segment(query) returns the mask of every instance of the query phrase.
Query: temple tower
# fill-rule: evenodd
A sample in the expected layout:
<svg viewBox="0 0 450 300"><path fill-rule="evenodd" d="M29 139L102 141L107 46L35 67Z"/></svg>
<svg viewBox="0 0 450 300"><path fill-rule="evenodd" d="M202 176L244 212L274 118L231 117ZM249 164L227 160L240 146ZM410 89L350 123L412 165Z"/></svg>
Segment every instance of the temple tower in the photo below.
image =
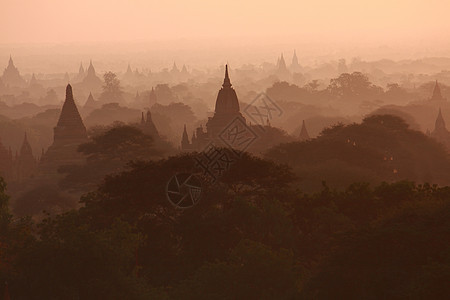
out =
<svg viewBox="0 0 450 300"><path fill-rule="evenodd" d="M40 161L39 170L49 173L57 171L58 167L66 165L78 164L84 160L83 156L77 150L79 145L88 141L87 133L81 117L79 113L73 97L72 88L69 83L66 88L66 96L57 125L54 129L54 141Z"/></svg>
<svg viewBox="0 0 450 300"><path fill-rule="evenodd" d="M156 103L157 103L157 96L155 91L153 87L152 88L149 94L149 102L150 106Z"/></svg>
<svg viewBox="0 0 450 300"><path fill-rule="evenodd" d="M276 72L276 74L280 80L284 80L285 81L289 80L290 76L289 70L287 68L285 60L283 55L282 53L280 57L278 60Z"/></svg>
<svg viewBox="0 0 450 300"><path fill-rule="evenodd" d="M72 89L71 85L69 83L66 88L66 98L62 108L60 116L57 124L54 130L54 144L58 144L71 143L79 141L83 141L87 140L87 132L75 103L73 96Z"/></svg>
<svg viewBox="0 0 450 300"><path fill-rule="evenodd" d="M159 138L159 135L155 125L153 122L151 115L151 113L148 109L146 116L145 124L144 122L142 125L142 129L144 133L153 137L154 139ZM144 121L143 116L142 114L142 118L141 122Z"/></svg>
<svg viewBox="0 0 450 300"><path fill-rule="evenodd" d="M241 118L244 123L246 122L245 119L240 112L240 108L238 99L235 91L232 87L228 72L228 67L226 64L225 73L225 78L216 100L214 116L209 118L206 127L208 136L210 139L214 139L236 118Z"/></svg>
<svg viewBox="0 0 450 300"><path fill-rule="evenodd" d="M291 65L290 68L291 71L294 72L300 72L301 68L300 63L299 65L298 59L296 54L296 50L294 50L294 52Z"/></svg>
<svg viewBox="0 0 450 300"><path fill-rule="evenodd" d="M27 179L31 177L35 174L37 165L35 157L33 156L32 149L29 143L27 138L27 134L25 133L23 142L18 156L15 162L15 170L16 174L15 179L20 182Z"/></svg>
<svg viewBox="0 0 450 300"><path fill-rule="evenodd" d="M430 101L435 102L442 102L447 101L445 100L447 99L442 96L440 87L437 80L436 79L435 85L433 91L432 98L431 96Z"/></svg>
<svg viewBox="0 0 450 300"><path fill-rule="evenodd" d="M432 137L441 143L445 146L446 146L447 150L450 150L450 132L447 130L446 125L444 119L442 115L441 109L439 109L439 112L437 118L435 122L435 127L433 131L431 133L431 137Z"/></svg>
<svg viewBox="0 0 450 300"><path fill-rule="evenodd" d="M181 149L184 150L189 150L191 148L191 144L190 144L187 132L186 125L184 125L184 128L182 136L181 145Z"/></svg>
<svg viewBox="0 0 450 300"><path fill-rule="evenodd" d="M85 116L91 112L99 107L99 106L97 102L94 98L91 92L90 93L87 100L86 101L83 107L83 112L84 116Z"/></svg>
<svg viewBox="0 0 450 300"><path fill-rule="evenodd" d="M87 73L85 77L82 82L82 86L87 89L92 91L96 91L101 89L102 85L102 81L96 74L96 72L91 60L89 66L87 70Z"/></svg>
<svg viewBox="0 0 450 300"><path fill-rule="evenodd" d="M85 76L85 72L82 62L80 64L79 71L75 79L78 82L80 82L84 80Z"/></svg>
<svg viewBox="0 0 450 300"><path fill-rule="evenodd" d="M299 137L300 141L305 141L310 139L310 137L306 128L305 121L306 120L303 120L302 125L302 126Z"/></svg>
<svg viewBox="0 0 450 300"><path fill-rule="evenodd" d="M12 58L11 55L8 64L3 73L2 80L3 84L7 86L16 87L23 87L27 86L25 81L21 76L18 70L15 66Z"/></svg>

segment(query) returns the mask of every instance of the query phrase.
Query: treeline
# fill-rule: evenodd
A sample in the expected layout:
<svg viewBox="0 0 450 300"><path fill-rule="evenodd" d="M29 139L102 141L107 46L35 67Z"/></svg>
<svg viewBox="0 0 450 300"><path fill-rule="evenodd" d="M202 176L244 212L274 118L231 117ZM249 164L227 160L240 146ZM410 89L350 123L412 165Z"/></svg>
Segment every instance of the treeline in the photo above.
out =
<svg viewBox="0 0 450 300"><path fill-rule="evenodd" d="M325 183L319 192L305 194L297 189L297 175L288 166L245 154L214 184L203 186L201 200L195 207L181 211L176 209L166 200L165 189L168 180L177 172L195 172L195 153L154 161L134 162L127 170L106 177L95 191L82 196L83 208L48 217L36 224L29 218L13 218L9 212L5 183L0 184L0 282L7 281L12 299L293 299L410 299L443 299L450 295L448 280L450 273L450 188L404 181L380 184L373 187L367 183L355 183L342 190L334 190Z"/></svg>
<svg viewBox="0 0 450 300"><path fill-rule="evenodd" d="M406 180L422 183L427 182L433 182L442 185L450 185L450 163L447 150L443 145L423 133L409 128L405 121L397 116L389 115L373 115L367 117L360 123L355 123L347 125L338 124L324 129L318 137L305 142L295 142L282 144L275 147L266 152L265 157L280 163L289 165L299 178L299 185L303 191L313 192L321 188L319 183L324 180L333 188L344 188L354 182L362 181L377 185L383 181L392 182Z"/></svg>

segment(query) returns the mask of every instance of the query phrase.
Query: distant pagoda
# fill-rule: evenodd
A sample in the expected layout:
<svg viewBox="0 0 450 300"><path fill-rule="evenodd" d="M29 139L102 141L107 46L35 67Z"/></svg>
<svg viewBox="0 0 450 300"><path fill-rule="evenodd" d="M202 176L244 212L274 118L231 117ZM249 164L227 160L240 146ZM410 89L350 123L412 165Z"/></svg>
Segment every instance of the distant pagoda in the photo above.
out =
<svg viewBox="0 0 450 300"><path fill-rule="evenodd" d="M84 105L82 111L84 115L85 116L91 112L99 107L99 105L97 101L94 98L91 92L90 93Z"/></svg>
<svg viewBox="0 0 450 300"><path fill-rule="evenodd" d="M277 62L276 74L279 79L282 80L286 81L287 80L290 78L290 73L288 69L284 58L283 54L283 52Z"/></svg>
<svg viewBox="0 0 450 300"><path fill-rule="evenodd" d="M301 129L299 137L300 141L305 141L310 139L310 137L306 128L305 121L306 120L303 120Z"/></svg>
<svg viewBox="0 0 450 300"><path fill-rule="evenodd" d="M78 82L80 82L84 80L85 76L85 72L82 62L80 64L79 71L75 79Z"/></svg>
<svg viewBox="0 0 450 300"><path fill-rule="evenodd" d="M35 158L33 155L31 146L28 141L27 135L25 132L24 139L22 145L20 149L19 155L14 163L15 163L15 179L18 181L22 181L27 179L31 177L35 174L37 163Z"/></svg>
<svg viewBox="0 0 450 300"><path fill-rule="evenodd" d="M5 86L18 87L22 87L26 86L26 82L25 81L21 76L18 70L15 66L12 57L10 56L9 62L7 68L3 71L2 81Z"/></svg>
<svg viewBox="0 0 450 300"><path fill-rule="evenodd" d="M143 132L144 133L151 136L155 139L159 138L159 135L156 127L155 124L154 124L151 116L151 112L148 110L146 114L146 118L144 118L144 114L142 111L141 122L141 128Z"/></svg>
<svg viewBox="0 0 450 300"><path fill-rule="evenodd" d="M290 67L290 70L293 72L299 72L301 71L301 67L298 61L298 59L296 54L296 50L294 50L294 52L292 60Z"/></svg>
<svg viewBox="0 0 450 300"><path fill-rule="evenodd" d="M100 90L102 86L102 81L96 74L96 72L91 59L89 66L87 70L87 73L82 82L82 87L89 90L94 91Z"/></svg>
<svg viewBox="0 0 450 300"><path fill-rule="evenodd" d="M441 109L439 109L438 115L436 120L435 123L435 127L433 131L431 133L431 137L433 138L444 145L447 149L448 150L450 150L450 132L447 130L445 122L442 113Z"/></svg>
<svg viewBox="0 0 450 300"><path fill-rule="evenodd" d="M448 100L442 96L440 87L437 80L436 79L435 85L433 91L432 97L430 99L431 102L444 102Z"/></svg>

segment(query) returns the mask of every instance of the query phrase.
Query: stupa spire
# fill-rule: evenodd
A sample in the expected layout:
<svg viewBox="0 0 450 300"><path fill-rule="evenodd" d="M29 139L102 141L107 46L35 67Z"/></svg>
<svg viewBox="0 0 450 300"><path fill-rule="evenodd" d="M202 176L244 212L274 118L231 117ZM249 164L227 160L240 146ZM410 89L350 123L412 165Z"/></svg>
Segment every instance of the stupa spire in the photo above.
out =
<svg viewBox="0 0 450 300"><path fill-rule="evenodd" d="M223 85L224 88L228 88L231 87L231 83L228 72L228 66L226 63L225 70L225 75Z"/></svg>
<svg viewBox="0 0 450 300"><path fill-rule="evenodd" d="M443 129L446 130L446 125L444 119L442 115L441 108L439 108L439 112L437 118L435 122L435 131L438 131Z"/></svg>
<svg viewBox="0 0 450 300"><path fill-rule="evenodd" d="M31 155L32 157L32 150L27 138L27 134L25 131L24 138L20 151L20 155L22 156L27 155Z"/></svg>
<svg viewBox="0 0 450 300"><path fill-rule="evenodd" d="M299 137L301 141L305 141L310 139L310 137L306 128L305 120L303 120L302 125L302 126Z"/></svg>
<svg viewBox="0 0 450 300"><path fill-rule="evenodd" d="M72 88L69 83L66 88L66 98L62 108L60 116L57 125L54 129L54 138L55 142L60 140L73 139L87 139L86 129L84 125L74 100L73 95Z"/></svg>

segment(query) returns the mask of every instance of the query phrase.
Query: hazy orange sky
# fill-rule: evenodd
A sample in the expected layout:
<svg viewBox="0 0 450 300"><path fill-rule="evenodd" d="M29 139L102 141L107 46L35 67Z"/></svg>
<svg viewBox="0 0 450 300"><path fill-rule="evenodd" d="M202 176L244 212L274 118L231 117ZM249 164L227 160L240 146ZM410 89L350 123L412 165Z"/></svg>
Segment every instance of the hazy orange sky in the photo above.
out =
<svg viewBox="0 0 450 300"><path fill-rule="evenodd" d="M142 0L1 0L0 22L1 30L0 43L84 42L101 41L126 41L164 39L218 38L253 37L258 39L271 38L293 38L305 41L314 39L346 42L351 41L386 42L400 39L411 40L422 39L448 42L450 29L448 18L450 7L450 0L378 0L374 1L356 0L267 1L243 0L221 0L217 1L195 0L186 1L174 0L155 1Z"/></svg>

